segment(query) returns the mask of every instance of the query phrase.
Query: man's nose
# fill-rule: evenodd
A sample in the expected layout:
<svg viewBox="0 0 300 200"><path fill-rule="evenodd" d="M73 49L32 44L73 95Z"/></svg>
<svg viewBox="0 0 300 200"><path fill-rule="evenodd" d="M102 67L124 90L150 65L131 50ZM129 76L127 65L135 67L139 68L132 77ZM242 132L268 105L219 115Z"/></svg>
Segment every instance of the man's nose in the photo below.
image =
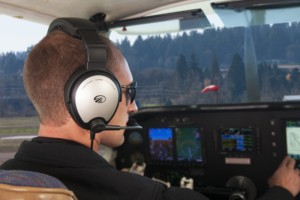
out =
<svg viewBox="0 0 300 200"><path fill-rule="evenodd" d="M129 103L128 110L129 113L134 113L138 111L138 109L135 101L133 101L130 105Z"/></svg>

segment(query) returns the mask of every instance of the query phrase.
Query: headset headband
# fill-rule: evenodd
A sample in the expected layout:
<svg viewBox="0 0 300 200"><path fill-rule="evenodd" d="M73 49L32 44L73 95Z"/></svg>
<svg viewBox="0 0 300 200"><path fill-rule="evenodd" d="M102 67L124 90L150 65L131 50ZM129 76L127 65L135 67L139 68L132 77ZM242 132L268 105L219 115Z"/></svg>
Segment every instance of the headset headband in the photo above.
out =
<svg viewBox="0 0 300 200"><path fill-rule="evenodd" d="M85 129L90 130L91 138L91 150L93 147L93 141L95 138L95 134L104 130L137 129L143 128L137 125L128 127L106 125L112 118L116 112L120 102L122 101L122 88L117 78L113 73L106 69L106 44L102 42L97 32L96 26L88 20L75 18L60 18L55 20L49 25L48 34L55 30L61 30L73 37L83 41L83 48L85 52L86 60L85 66L80 67L70 76L65 85L64 90L64 98L66 106L70 115L78 125Z"/></svg>
<svg viewBox="0 0 300 200"><path fill-rule="evenodd" d="M107 71L106 68L106 43L102 42L97 32L97 27L91 22L85 19L75 18L58 18L53 21L50 25L48 30L48 34L56 30L61 30L73 37L79 39L83 41L83 48L85 52L86 62L85 66L86 72L91 71L100 70ZM71 87L66 87L65 95L66 103L70 103ZM76 77L71 80L73 81L67 82L68 86L72 86L77 77ZM123 98L120 95L119 102ZM116 77L111 73L112 76Z"/></svg>
<svg viewBox="0 0 300 200"><path fill-rule="evenodd" d="M62 30L71 36L75 38L83 40L83 49L85 50L86 60L86 64L85 66L87 70L97 70L101 69L106 70L106 45L101 40L97 32L97 27L91 22L85 19L75 18L58 18L53 21L50 26L48 30L48 34L57 29Z"/></svg>

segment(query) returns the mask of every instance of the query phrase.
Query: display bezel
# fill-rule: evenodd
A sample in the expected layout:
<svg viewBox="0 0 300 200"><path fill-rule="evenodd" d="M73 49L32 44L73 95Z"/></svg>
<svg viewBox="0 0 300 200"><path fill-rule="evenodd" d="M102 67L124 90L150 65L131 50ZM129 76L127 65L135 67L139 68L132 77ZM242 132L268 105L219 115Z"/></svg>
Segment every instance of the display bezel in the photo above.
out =
<svg viewBox="0 0 300 200"><path fill-rule="evenodd" d="M256 145L255 140L256 136L254 131L255 131L254 127L252 126L228 126L224 127L219 127L218 132L218 138L220 141L218 146L219 146L220 153L223 155L228 155L228 157L243 157L243 155L251 155L256 153ZM225 128L238 128L242 129L244 128L251 129L252 137L252 142L253 144L252 149L254 150L250 151L223 151L222 142L222 130Z"/></svg>
<svg viewBox="0 0 300 200"><path fill-rule="evenodd" d="M291 119L284 119L283 122L283 127L282 127L284 130L284 136L283 140L284 142L283 146L285 150L285 155L290 155L288 154L287 137L287 127L286 125L287 121L299 121L300 123L300 118L296 119L295 118ZM296 158L292 156L291 157L295 159L298 166L300 163L300 152L298 155L299 157L297 158Z"/></svg>
<svg viewBox="0 0 300 200"><path fill-rule="evenodd" d="M205 148L205 141L204 143L205 137L205 133L204 129L202 125L197 125L193 124L195 125L186 125L166 126L154 126L156 125L145 127L146 134L146 142L147 146L146 159L148 164L151 165L167 166L182 167L191 167L202 166L206 163ZM176 138L176 128L199 128L201 131L201 138L202 162L196 161L178 161L177 151ZM150 148L149 132L149 128L172 128L173 136L173 157L174 157L173 161L167 161L153 160L151 159Z"/></svg>

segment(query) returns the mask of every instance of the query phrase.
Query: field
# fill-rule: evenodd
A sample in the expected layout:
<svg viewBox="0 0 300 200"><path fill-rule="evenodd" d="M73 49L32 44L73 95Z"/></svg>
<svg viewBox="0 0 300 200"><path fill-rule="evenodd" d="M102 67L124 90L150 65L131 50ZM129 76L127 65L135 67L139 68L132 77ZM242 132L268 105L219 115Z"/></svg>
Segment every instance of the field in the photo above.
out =
<svg viewBox="0 0 300 200"><path fill-rule="evenodd" d="M39 126L39 121L37 117L20 117L16 118L0 118L0 166L6 160L12 158L14 153L17 152L18 149L20 145L24 140L24 139L17 139L13 140L9 139L1 139L3 137L19 136L23 134L26 135L36 135L38 134ZM98 148L98 154L103 155L105 151L105 147L101 145ZM26 139L26 140L30 141L32 139ZM8 157L9 154L9 158Z"/></svg>
<svg viewBox="0 0 300 200"><path fill-rule="evenodd" d="M289 71L290 72L295 68L296 68L300 69L300 65L296 64L295 65L289 64L285 64L287 65L278 65L278 68L283 69L285 69Z"/></svg>
<svg viewBox="0 0 300 200"><path fill-rule="evenodd" d="M17 134L30 133L34 133L34 134L38 133L39 127L39 121L37 117L24 117L22 118L0 118L0 134Z"/></svg>
<svg viewBox="0 0 300 200"><path fill-rule="evenodd" d="M23 134L30 134L34 135L38 133L39 127L39 121L37 117L18 117L16 118L0 118L0 138L4 136L11 135L11 136ZM4 140L0 139L0 153L15 152L16 152L20 145L24 140L25 139L11 140Z"/></svg>

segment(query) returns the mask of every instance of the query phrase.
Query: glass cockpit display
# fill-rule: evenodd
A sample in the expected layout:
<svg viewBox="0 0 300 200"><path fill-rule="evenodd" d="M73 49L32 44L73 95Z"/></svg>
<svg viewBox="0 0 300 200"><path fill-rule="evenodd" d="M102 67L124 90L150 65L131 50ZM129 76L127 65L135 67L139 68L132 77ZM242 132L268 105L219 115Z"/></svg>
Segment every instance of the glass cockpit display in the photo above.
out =
<svg viewBox="0 0 300 200"><path fill-rule="evenodd" d="M253 138L252 129L250 128L222 128L221 131L221 147L223 152L252 152L254 148L253 145Z"/></svg>
<svg viewBox="0 0 300 200"><path fill-rule="evenodd" d="M151 160L168 161L173 161L173 133L172 128L149 128L149 136L150 154Z"/></svg>
<svg viewBox="0 0 300 200"><path fill-rule="evenodd" d="M286 132L287 150L287 154L296 160L300 160L300 120L288 120L290 121L286 121Z"/></svg>
<svg viewBox="0 0 300 200"><path fill-rule="evenodd" d="M201 133L200 128L196 127L191 127L193 128L176 128L175 131L176 139L177 159L179 161L192 161L201 162L203 161L202 156Z"/></svg>
<svg viewBox="0 0 300 200"><path fill-rule="evenodd" d="M142 135L138 132L134 132L130 134L129 139L129 143L132 144L142 144L143 142L143 140Z"/></svg>

